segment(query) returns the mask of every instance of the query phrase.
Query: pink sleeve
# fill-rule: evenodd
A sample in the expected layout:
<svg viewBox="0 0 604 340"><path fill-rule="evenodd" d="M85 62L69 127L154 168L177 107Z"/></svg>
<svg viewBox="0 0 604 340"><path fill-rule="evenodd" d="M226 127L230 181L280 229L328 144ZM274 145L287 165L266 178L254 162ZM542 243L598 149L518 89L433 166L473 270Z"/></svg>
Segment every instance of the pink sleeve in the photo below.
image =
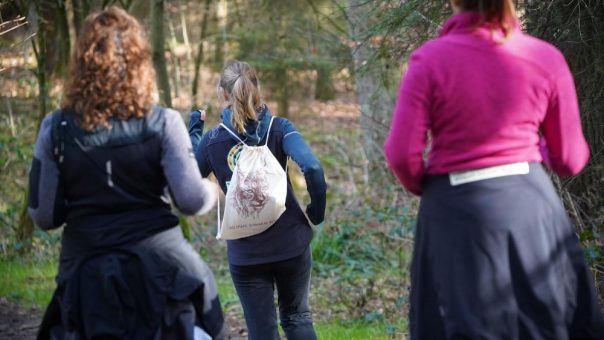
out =
<svg viewBox="0 0 604 340"><path fill-rule="evenodd" d="M427 67L424 60L415 52L410 59L408 69L402 80L391 124L390 132L386 140L384 148L387 161L389 166L398 179L408 191L418 195L422 192L421 183L425 170L425 166L422 156L426 147L429 122L428 116L430 104L430 95L431 91Z"/></svg>
<svg viewBox="0 0 604 340"><path fill-rule="evenodd" d="M566 62L562 59L562 66L558 66L558 71L553 80L553 86L546 115L542 124L543 136L545 140L545 153L547 157L544 161L555 173L561 176L570 176L578 174L585 166L589 158L589 148L582 132L581 122L576 91L572 75Z"/></svg>

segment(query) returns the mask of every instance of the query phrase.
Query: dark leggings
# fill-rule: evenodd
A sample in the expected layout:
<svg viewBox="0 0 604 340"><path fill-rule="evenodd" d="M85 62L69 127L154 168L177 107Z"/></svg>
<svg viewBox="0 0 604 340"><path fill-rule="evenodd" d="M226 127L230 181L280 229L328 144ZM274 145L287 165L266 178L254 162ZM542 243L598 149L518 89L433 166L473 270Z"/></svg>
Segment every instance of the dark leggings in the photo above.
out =
<svg viewBox="0 0 604 340"><path fill-rule="evenodd" d="M237 293L242 304L250 340L267 339L280 339L277 327L277 321L274 297L274 287L277 287L280 323L288 340L312 340L317 338L314 330L308 301L310 282L310 275L312 264L310 251L308 247L303 254L287 260L263 264L241 266L230 264L230 271Z"/></svg>

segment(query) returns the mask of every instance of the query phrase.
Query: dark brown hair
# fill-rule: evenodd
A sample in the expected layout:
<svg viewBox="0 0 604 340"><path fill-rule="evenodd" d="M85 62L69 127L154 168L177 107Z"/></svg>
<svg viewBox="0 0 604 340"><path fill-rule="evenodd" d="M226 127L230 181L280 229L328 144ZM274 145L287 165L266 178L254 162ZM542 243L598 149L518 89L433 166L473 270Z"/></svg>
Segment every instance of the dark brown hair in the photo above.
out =
<svg viewBox="0 0 604 340"><path fill-rule="evenodd" d="M513 0L460 0L460 6L463 11L477 11L481 13L484 22L496 24L502 28L506 36L510 34L515 28L517 16L514 5Z"/></svg>
<svg viewBox="0 0 604 340"><path fill-rule="evenodd" d="M118 7L111 7L91 14L85 19L70 62L70 71L67 82L62 108L75 111L79 116L79 121L83 129L91 132L100 126L109 127L109 117L124 119L132 117L143 118L157 100L155 74L151 57L151 50L143 29L136 19Z"/></svg>

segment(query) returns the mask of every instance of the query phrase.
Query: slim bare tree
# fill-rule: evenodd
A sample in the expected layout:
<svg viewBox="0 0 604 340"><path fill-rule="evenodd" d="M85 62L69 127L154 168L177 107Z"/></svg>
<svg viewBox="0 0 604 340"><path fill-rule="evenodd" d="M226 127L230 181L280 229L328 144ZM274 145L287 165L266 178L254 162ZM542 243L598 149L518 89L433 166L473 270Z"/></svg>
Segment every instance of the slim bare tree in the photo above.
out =
<svg viewBox="0 0 604 340"><path fill-rule="evenodd" d="M194 77L192 85L192 109L199 107L200 103L198 97L198 86L200 79L200 70L204 57L204 43L207 36L211 0L205 0L202 19L201 24L201 29L197 53L195 58L194 73Z"/></svg>
<svg viewBox="0 0 604 340"><path fill-rule="evenodd" d="M37 64L36 70L36 74L38 82L38 114L36 118L36 131L38 131L42 121L47 114L48 106L48 84L46 67L47 49L46 51L47 41L47 23L49 22L42 17L43 10L42 9L44 0L36 0L30 3L28 7L21 7L27 10L27 16L31 33L36 32L35 39L31 40ZM28 204L29 190L25 187L22 206L20 211L16 234L17 241L25 247L21 249L28 250L33 234L34 224L27 212Z"/></svg>
<svg viewBox="0 0 604 340"><path fill-rule="evenodd" d="M368 14L373 11L367 6L374 6L374 3L363 0L348 0L346 11L349 27L349 34L354 43L351 50L354 66L356 89L361 112L360 122L362 131L363 143L363 148L368 164L370 176L375 175L375 171L383 168L383 153L382 148L394 103L393 91L385 85L383 70L378 63L374 62L375 47L370 44L369 32L374 24Z"/></svg>
<svg viewBox="0 0 604 340"><path fill-rule="evenodd" d="M171 93L170 85L165 54L165 36L164 31L165 13L165 0L151 0L150 28L151 32L150 36L153 53L153 60L157 76L157 79L160 96L160 100L167 106L172 106Z"/></svg>

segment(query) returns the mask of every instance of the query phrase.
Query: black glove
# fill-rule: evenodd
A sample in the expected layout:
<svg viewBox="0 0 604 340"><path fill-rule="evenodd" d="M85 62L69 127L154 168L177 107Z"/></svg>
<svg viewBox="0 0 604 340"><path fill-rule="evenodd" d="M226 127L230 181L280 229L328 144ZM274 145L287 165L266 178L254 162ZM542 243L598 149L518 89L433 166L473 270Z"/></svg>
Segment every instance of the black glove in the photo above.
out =
<svg viewBox="0 0 604 340"><path fill-rule="evenodd" d="M323 222L324 220L324 215L325 211L319 208L315 205L312 204L314 203L310 203L307 207L306 209L306 213L311 222L315 225L317 225Z"/></svg>

